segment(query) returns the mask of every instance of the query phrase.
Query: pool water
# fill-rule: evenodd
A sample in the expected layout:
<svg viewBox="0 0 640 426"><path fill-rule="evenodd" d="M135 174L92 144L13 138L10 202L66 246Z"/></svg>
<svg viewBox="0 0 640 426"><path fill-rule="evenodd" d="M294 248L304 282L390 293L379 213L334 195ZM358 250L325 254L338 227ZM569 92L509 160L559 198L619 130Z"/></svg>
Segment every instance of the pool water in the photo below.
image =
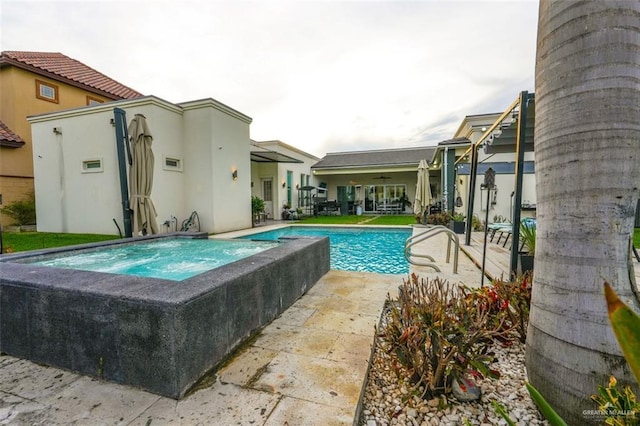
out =
<svg viewBox="0 0 640 426"><path fill-rule="evenodd" d="M52 259L35 261L29 263L53 267L119 274L124 274L180 281L229 263L236 261L277 246L278 242L254 242L234 240L222 240L178 238L167 240L161 240L106 247L96 250L58 257Z"/></svg>
<svg viewBox="0 0 640 426"><path fill-rule="evenodd" d="M409 270L409 265L404 255L404 244L406 240L412 233L411 229L401 229L369 227L317 227L291 226L284 228L250 235L241 238L260 240L276 240L282 237L307 236L328 236L330 241L330 256L331 268L338 270L368 272L390 274L407 274Z"/></svg>

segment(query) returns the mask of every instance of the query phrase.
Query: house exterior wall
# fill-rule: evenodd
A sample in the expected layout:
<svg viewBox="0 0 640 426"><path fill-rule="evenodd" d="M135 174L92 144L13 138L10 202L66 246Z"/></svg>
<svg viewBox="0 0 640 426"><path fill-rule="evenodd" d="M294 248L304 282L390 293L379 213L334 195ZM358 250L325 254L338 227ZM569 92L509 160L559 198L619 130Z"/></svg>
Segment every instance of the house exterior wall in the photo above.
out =
<svg viewBox="0 0 640 426"><path fill-rule="evenodd" d="M291 208L295 209L299 204L299 188L307 184L301 181L302 174L308 177L308 184L312 186L317 186L320 182L311 173L311 166L320 160L318 158L280 141L268 141L264 142L258 142L257 145L268 150L277 152L302 161L302 163L256 163L252 164L252 171L253 183L251 195L257 196L264 199L264 195L262 192L261 182L265 179L272 179L273 185L273 202L265 207L270 217L278 220L282 218L282 212L284 204L288 202L288 197L289 189L291 192ZM288 172L292 173L291 187L287 179Z"/></svg>
<svg viewBox="0 0 640 426"><path fill-rule="evenodd" d="M511 193L515 190L516 177L514 173L501 174L497 173L496 181L497 192L493 193L489 209L489 223L494 222L494 217L499 216L511 220L513 209ZM466 137L473 143L477 143L485 131L481 129L489 127L499 118L501 114L485 114L465 118L458 131L454 137ZM478 164L489 165L499 163L516 163L516 152L508 153L486 154L483 149L478 149ZM486 214L486 191L481 189L481 185L484 181L484 176L480 173L476 179L474 208L473 212L483 221ZM525 173L523 177L522 190L522 203L536 204L535 173ZM457 192L462 198L464 203L462 207L455 207L453 211L466 215L467 209L466 203L468 199L470 179L469 175L455 175ZM524 152L524 162L534 162L534 152ZM522 217L535 217L535 210L521 210ZM456 157L463 155L468 146L456 148Z"/></svg>
<svg viewBox="0 0 640 426"><path fill-rule="evenodd" d="M107 99L76 87L12 66L5 66L0 69L0 118L13 132L17 134L25 141L25 145L19 148L0 147L0 192L3 196L3 205L25 198L26 194L34 190L33 182L34 174L32 137L30 125L27 119L28 115L47 113L75 107L86 106L88 94L93 98L108 101ZM58 103L50 102L36 97L36 80L55 85L58 89ZM10 219L2 217L2 224L8 224Z"/></svg>
<svg viewBox="0 0 640 426"><path fill-rule="evenodd" d="M513 209L511 193L515 190L515 174L496 174L495 178L495 182L497 190L493 192L489 210L489 223L494 222L494 217L499 216L511 220ZM484 174L479 174L476 179L474 213L482 220L484 220L486 211L486 190L481 190L481 185L484 181ZM536 204L535 174L531 173L527 173L523 175L522 196L523 203ZM470 175L458 175L459 194L463 197L464 206L455 208L456 213L466 214L466 203L469 189ZM515 162L514 154L497 154L491 158L491 162L484 162L489 165L493 162ZM522 210L521 217L535 217L535 210ZM525 161L533 161L533 153L525 153ZM485 159L483 154L479 154L479 163Z"/></svg>
<svg viewBox="0 0 640 426"><path fill-rule="evenodd" d="M251 189L250 142L249 131L250 119L211 99L180 104L185 111L185 144L188 148L185 159L186 177L186 187L192 189L187 192L187 203L197 211L202 229L215 233L251 227ZM238 179L234 181L232 177L233 170L238 170Z"/></svg>
<svg viewBox="0 0 640 426"><path fill-rule="evenodd" d="M407 170L401 171L397 169L393 171L381 172L378 170L359 171L351 170L341 174L336 172L331 174L316 174L318 181L326 183L328 188L327 197L330 200L337 200L338 196L338 186L354 186L356 190L355 195L356 201L360 201L365 213L366 211L364 201L369 195L365 193L365 187L388 185L405 185L407 198L411 205L406 205L402 212L408 214L412 214L415 197L417 181L417 165L415 170ZM439 188L438 176L434 173L430 173L430 184L434 187ZM389 177L391 179L379 179L381 174ZM396 200L387 200L391 202Z"/></svg>
<svg viewBox="0 0 640 426"><path fill-rule="evenodd" d="M56 232L119 234L113 219L123 231L123 223L115 129L111 122L115 105L126 111L127 126L137 112L145 116L154 138L152 145L155 160L153 189L151 195L158 214L157 221L162 232L174 229L163 224L175 216L179 230L182 222L195 210L198 214L202 231L215 232L250 227L251 219L249 196L249 119L239 120L213 108L211 102L185 109L154 97L145 97L132 100L59 112L30 118L34 140L35 187L39 231ZM102 171L83 172L83 161L94 159L102 160ZM180 168L166 167L165 157L180 160ZM238 166L239 180L233 181L230 171L233 166ZM61 134L53 133L53 127L59 127ZM214 207L221 213L214 217Z"/></svg>

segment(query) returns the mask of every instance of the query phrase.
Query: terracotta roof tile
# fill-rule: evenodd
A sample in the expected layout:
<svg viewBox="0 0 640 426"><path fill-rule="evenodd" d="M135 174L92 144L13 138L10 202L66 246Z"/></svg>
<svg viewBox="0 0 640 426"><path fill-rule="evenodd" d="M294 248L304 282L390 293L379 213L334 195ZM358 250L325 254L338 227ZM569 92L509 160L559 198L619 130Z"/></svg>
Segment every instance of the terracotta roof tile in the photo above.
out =
<svg viewBox="0 0 640 426"><path fill-rule="evenodd" d="M0 121L0 146L13 147L15 148L23 146L25 143L23 139L18 135L13 132L4 122Z"/></svg>
<svg viewBox="0 0 640 426"><path fill-rule="evenodd" d="M23 64L36 69L34 72L38 69L62 78L93 88L111 95L116 99L129 99L142 96L142 94L116 81L86 65L61 53L52 52L3 51L0 56L0 64L3 62L13 63L14 65Z"/></svg>

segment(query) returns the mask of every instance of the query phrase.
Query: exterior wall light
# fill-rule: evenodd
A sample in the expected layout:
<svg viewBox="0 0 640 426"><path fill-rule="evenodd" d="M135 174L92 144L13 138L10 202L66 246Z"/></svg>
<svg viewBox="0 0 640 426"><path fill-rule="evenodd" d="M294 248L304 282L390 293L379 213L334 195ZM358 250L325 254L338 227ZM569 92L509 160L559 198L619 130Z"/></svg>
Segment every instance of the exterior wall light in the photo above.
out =
<svg viewBox="0 0 640 426"><path fill-rule="evenodd" d="M286 186L286 182L284 179L282 182L282 188L285 188Z"/></svg>
<svg viewBox="0 0 640 426"><path fill-rule="evenodd" d="M238 177L238 174L237 169L235 170L233 170L232 175L233 180L236 181L237 181Z"/></svg>

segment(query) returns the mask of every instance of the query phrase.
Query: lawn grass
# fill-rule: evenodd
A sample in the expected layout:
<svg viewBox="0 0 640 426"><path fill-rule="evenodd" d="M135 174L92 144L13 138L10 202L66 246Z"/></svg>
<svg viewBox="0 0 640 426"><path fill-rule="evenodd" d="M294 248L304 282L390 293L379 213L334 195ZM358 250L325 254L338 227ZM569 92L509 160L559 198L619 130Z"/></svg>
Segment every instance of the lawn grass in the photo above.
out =
<svg viewBox="0 0 640 426"><path fill-rule="evenodd" d="M635 228L634 233L634 245L636 248L640 248L640 228Z"/></svg>
<svg viewBox="0 0 640 426"><path fill-rule="evenodd" d="M414 216L410 215L386 215L382 216L356 215L340 215L338 216L328 216L306 217L298 221L298 223L305 224L326 224L330 225L341 224L348 225L352 224L365 225L407 225L416 223Z"/></svg>
<svg viewBox="0 0 640 426"><path fill-rule="evenodd" d="M330 225L339 224L363 224L367 220L371 218L367 216L347 215L329 215L325 216L319 216L315 217L313 216L305 217L299 220L298 223L305 224L332 224Z"/></svg>
<svg viewBox="0 0 640 426"><path fill-rule="evenodd" d="M3 253L17 252L56 247L95 242L115 239L120 238L116 235L84 234L52 233L37 232L22 232L18 233L2 233Z"/></svg>
<svg viewBox="0 0 640 426"><path fill-rule="evenodd" d="M411 215L385 215L383 216L378 216L367 222L367 224L374 225L406 225L417 224L415 216Z"/></svg>

